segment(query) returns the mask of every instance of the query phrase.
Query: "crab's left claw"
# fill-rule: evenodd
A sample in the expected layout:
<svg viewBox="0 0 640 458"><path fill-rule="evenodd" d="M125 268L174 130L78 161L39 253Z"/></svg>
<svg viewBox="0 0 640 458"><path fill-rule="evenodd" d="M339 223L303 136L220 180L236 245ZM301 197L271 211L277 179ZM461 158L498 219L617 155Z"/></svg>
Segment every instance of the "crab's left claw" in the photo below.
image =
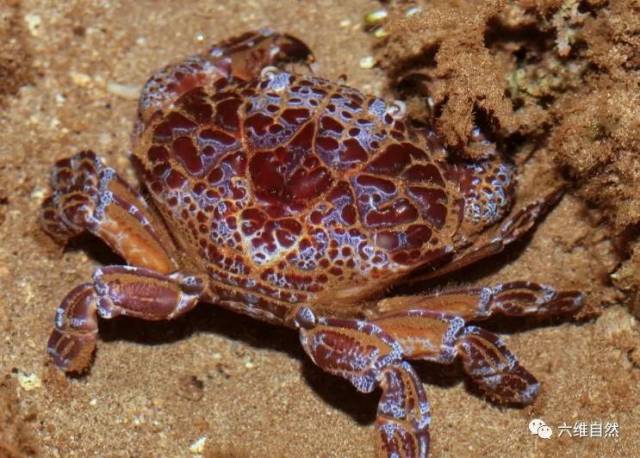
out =
<svg viewBox="0 0 640 458"><path fill-rule="evenodd" d="M158 110L165 108L181 96L194 89L211 86L221 79L236 79L242 81L248 81L258 77L263 68L269 66L279 66L284 63L295 62L310 64L314 61L310 48L302 41L292 36L267 29L248 32L221 42L210 48L207 52L190 56L179 62L166 66L152 74L143 87L138 105L138 122L134 130L134 139Z"/></svg>
<svg viewBox="0 0 640 458"><path fill-rule="evenodd" d="M294 62L303 63L310 63L314 61L310 48L301 40L291 35L277 32L270 29L262 29L258 31L249 32L225 41L212 47L208 54L213 58L220 58L222 62L229 62L229 75L242 80L249 80L255 78L265 66L277 66L284 63Z"/></svg>

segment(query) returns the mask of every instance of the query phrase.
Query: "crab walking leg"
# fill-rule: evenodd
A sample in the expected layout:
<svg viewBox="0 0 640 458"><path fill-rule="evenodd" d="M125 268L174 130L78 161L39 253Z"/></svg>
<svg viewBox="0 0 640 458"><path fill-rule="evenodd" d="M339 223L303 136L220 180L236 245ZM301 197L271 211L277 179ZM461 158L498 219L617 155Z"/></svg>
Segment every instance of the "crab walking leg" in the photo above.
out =
<svg viewBox="0 0 640 458"><path fill-rule="evenodd" d="M548 194L542 198L531 203L509 215L496 230L491 231L477 240L467 248L463 250L448 263L434 271L410 277L402 283L406 284L414 284L437 278L449 273L457 271L467 266L475 263L487 257L500 253L511 243L524 237L561 197L563 193L560 189Z"/></svg>
<svg viewBox="0 0 640 458"><path fill-rule="evenodd" d="M498 336L475 326L467 325L464 319L454 315L426 310L408 310L373 319L371 324L376 326L393 339L402 347L405 358L431 361L442 364L451 364L457 356L462 362L465 371L475 383L491 398L498 402L516 404L529 404L534 400L539 390L539 384L533 375L524 369Z"/></svg>
<svg viewBox="0 0 640 458"><path fill-rule="evenodd" d="M202 278L177 273L165 275L144 268L125 266L107 266L96 270L93 277L93 283L82 284L71 291L56 310L55 325L48 342L48 352L58 367L68 372L81 372L89 366L92 354L95 348L97 335L97 315L109 319L120 315L124 315L150 320L164 320L176 318L193 308L197 303L204 289Z"/></svg>
<svg viewBox="0 0 640 458"><path fill-rule="evenodd" d="M380 384L382 394L378 404L376 424L376 449L378 456L397 457L422 457L428 455L429 439L430 410L422 383L409 363L404 361L399 364L383 369Z"/></svg>
<svg viewBox="0 0 640 458"><path fill-rule="evenodd" d="M56 310L55 326L51 333L47 346L48 353L59 368L71 372L80 372L88 366L95 347L98 328L96 312L96 295L92 284L86 283L78 286L68 293Z"/></svg>
<svg viewBox="0 0 640 458"><path fill-rule="evenodd" d="M573 313L580 309L584 302L584 294L577 291L558 291L547 285L523 281L516 281L488 287L477 288L473 287L446 290L425 296L398 296L381 300L376 305L371 316L377 316L385 313L410 309L422 309L441 312L458 316L466 320L478 320L487 318L495 314L500 314L510 316L530 316L545 317Z"/></svg>
<svg viewBox="0 0 640 458"><path fill-rule="evenodd" d="M350 381L358 391L366 393L372 392L378 386L383 391L378 405L376 424L376 447L379 456L416 457L424 457L428 454L430 413L429 406L423 386L410 364L402 360L403 351L400 345L377 325L359 320L347 320L318 317L307 307L298 309L294 322L300 329L300 338L303 347L314 363L327 372L340 376Z"/></svg>
<svg viewBox="0 0 640 458"><path fill-rule="evenodd" d="M130 264L145 267L163 273L169 273L177 268L170 255L174 250L172 241L159 217L144 201L112 168L106 167L92 151L83 151L71 157L58 161L54 166L51 178L52 195L44 201L40 215L40 224L47 233L58 242L64 244L71 238L86 230L100 238Z"/></svg>

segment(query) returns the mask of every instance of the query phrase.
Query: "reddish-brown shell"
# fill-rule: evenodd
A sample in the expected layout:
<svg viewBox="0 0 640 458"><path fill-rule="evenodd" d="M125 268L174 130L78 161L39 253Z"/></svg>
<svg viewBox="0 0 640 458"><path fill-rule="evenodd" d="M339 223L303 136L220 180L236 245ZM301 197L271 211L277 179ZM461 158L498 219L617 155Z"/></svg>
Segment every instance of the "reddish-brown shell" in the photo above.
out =
<svg viewBox="0 0 640 458"><path fill-rule="evenodd" d="M454 251L453 238L461 223L464 206L460 183L470 179L468 169L447 167L444 151L429 135L416 136L408 130L404 120L393 114L398 108L378 98L364 96L357 90L319 78L274 71L247 82L221 78L211 85L193 88L146 122L135 151L144 166L147 185L185 255L184 263L191 268L207 272L212 282L212 291L225 299L268 309L278 317L294 303L309 302L326 307L347 307L380 290L415 268L433 262Z"/></svg>

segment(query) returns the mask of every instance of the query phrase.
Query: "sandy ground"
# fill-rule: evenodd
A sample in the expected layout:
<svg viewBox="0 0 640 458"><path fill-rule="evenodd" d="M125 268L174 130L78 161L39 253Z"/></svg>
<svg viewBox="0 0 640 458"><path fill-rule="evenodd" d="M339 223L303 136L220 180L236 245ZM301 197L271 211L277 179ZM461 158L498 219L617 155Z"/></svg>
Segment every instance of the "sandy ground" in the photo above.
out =
<svg viewBox="0 0 640 458"><path fill-rule="evenodd" d="M115 259L90 240L81 240L63 252L41 232L36 223L38 208L46 193L49 168L54 161L86 147L94 148L125 176L131 177L126 156L136 101L115 93L113 84L140 86L153 69L232 34L263 26L288 31L304 39L314 49L322 75L334 78L344 73L353 87L383 95L387 84L383 70L362 68L360 59L372 54L373 38L361 30L362 15L381 6L376 1L360 0L350 2L275 0L197 2L142 1L56 2L29 0L0 4L2 48L0 55L0 295L0 457L32 456L187 457L199 454L189 446L205 437L205 456L370 456L376 396L358 394L349 384L314 367L300 349L294 332L255 322L205 304L177 322L152 324L129 320L102 321L98 353L92 370L83 377L67 378L49 364L44 351L56 304L73 286L88 279L95 266ZM590 308L598 317L577 322L571 319L542 323L499 321L488 324L492 330L506 334L505 339L524 365L543 382L542 392L535 404L522 410L491 405L466 385L459 369L417 364L433 408L432 446L433 456L638 456L640 449L640 326L621 301L624 297L607 279L619 261L605 230L598 225L599 217L576 197L568 195L528 239L499 256L452 279L456 282L483 284L525 278L588 292ZM523 165L522 201L536 194L552 166L540 154ZM556 437L560 424L619 424L619 437ZM554 436L546 441L530 435L527 426L531 418L541 418L554 428Z"/></svg>

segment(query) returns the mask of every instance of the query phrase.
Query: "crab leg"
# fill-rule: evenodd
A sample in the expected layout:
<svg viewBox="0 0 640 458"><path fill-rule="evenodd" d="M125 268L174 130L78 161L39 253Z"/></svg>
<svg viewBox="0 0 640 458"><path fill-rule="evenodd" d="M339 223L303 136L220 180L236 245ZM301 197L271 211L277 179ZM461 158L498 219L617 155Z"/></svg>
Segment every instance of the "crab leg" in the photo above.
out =
<svg viewBox="0 0 640 458"><path fill-rule="evenodd" d="M93 282L80 285L71 291L56 310L55 325L48 342L48 351L57 366L68 372L81 372L88 367L96 344L97 330L97 315L109 319L120 315L124 315L150 320L164 320L176 318L193 308L197 303L204 289L203 281L198 277L177 273L165 275L141 267L119 266L107 266L96 270L93 277Z"/></svg>
<svg viewBox="0 0 640 458"><path fill-rule="evenodd" d="M92 151L83 151L69 158L58 161L54 166L51 178L52 195L44 201L40 215L40 224L47 233L60 243L64 244L71 238L86 230L100 238L130 264L141 266L163 273L169 273L177 268L171 257L174 249L173 243L156 213L144 201L112 168L106 167Z"/></svg>
<svg viewBox="0 0 640 458"><path fill-rule="evenodd" d="M533 375L524 369L498 336L475 326L467 325L463 318L449 314L422 309L405 311L387 315L370 321L389 335L402 347L405 358L425 360L443 364L451 364L457 356L461 359L465 371L475 383L491 398L498 402L516 404L530 404L535 398L539 389L539 384Z"/></svg>
<svg viewBox="0 0 640 458"><path fill-rule="evenodd" d="M400 296L383 299L377 303L371 314L372 317L395 311L403 311L409 309L421 309L440 312L458 316L466 320L481 320L496 314L511 316L532 316L545 317L576 312L582 307L585 295L577 291L557 291L551 286L525 281L516 281L483 288L470 287L447 290L424 296Z"/></svg>
<svg viewBox="0 0 640 458"><path fill-rule="evenodd" d="M300 329L300 338L303 347L314 363L327 372L340 376L350 381L358 391L368 393L380 386L382 393L378 406L376 425L376 450L379 456L424 457L428 454L430 413L429 406L423 386L410 364L402 360L403 356L402 347L388 334L376 324L358 320L346 320L318 317L308 308L304 307L298 310L294 322Z"/></svg>

